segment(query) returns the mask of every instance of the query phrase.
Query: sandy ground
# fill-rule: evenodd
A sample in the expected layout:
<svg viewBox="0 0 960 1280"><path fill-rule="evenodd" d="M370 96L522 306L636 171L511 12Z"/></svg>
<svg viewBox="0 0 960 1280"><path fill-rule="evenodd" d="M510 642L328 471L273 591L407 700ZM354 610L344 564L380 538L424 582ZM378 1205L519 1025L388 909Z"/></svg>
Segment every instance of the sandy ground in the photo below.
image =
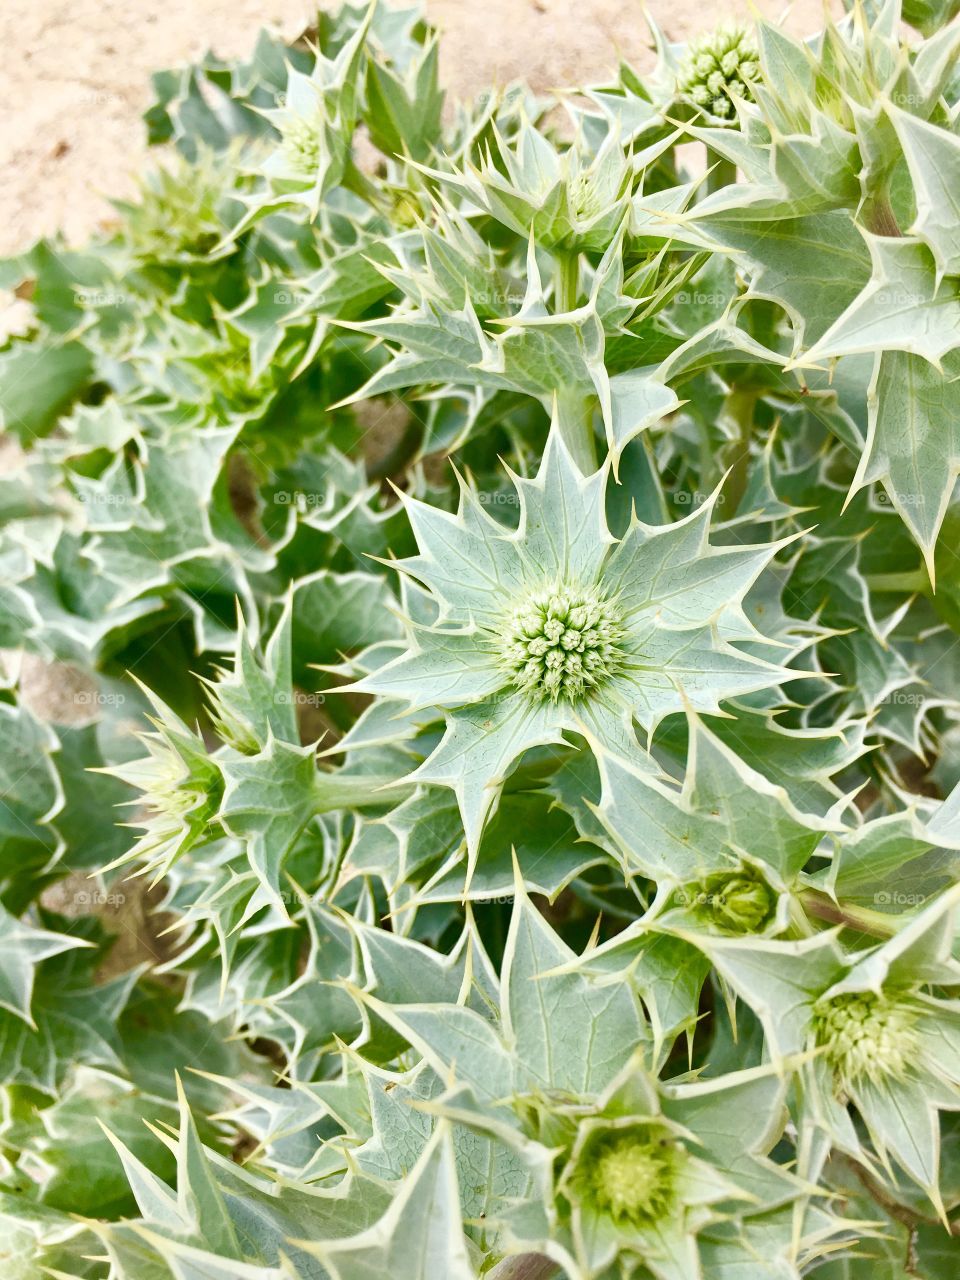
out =
<svg viewBox="0 0 960 1280"><path fill-rule="evenodd" d="M140 115L150 100L149 73L199 57L209 46L224 57L249 52L262 25L293 36L310 23L316 7L306 0L167 0L161 5L138 0L2 0L0 16L0 254L15 252L61 228L72 242L81 240L110 214L109 197L129 195L132 174L143 165L147 149ZM525 77L538 89L589 83L612 71L620 55L639 65L650 65L642 5L634 0L427 0L428 15L443 30L443 78L452 95L469 96L491 83ZM718 13L693 0L650 0L649 9L671 39L681 40L722 18L746 14L751 6L772 19L783 19L780 0L737 0ZM821 24L821 0L799 0L783 24L798 33L809 34Z"/></svg>

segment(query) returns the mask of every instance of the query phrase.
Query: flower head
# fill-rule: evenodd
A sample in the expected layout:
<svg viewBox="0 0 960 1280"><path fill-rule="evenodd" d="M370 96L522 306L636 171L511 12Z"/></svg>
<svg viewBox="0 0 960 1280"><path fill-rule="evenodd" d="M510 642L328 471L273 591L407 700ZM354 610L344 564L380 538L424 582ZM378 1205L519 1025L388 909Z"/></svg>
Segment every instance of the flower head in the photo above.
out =
<svg viewBox="0 0 960 1280"><path fill-rule="evenodd" d="M299 176L313 179L320 169L324 156L324 133L326 121L319 111L310 116L291 115L284 121L282 129L282 150L291 170Z"/></svg>
<svg viewBox="0 0 960 1280"><path fill-rule="evenodd" d="M223 775L201 740L168 708L154 698L160 714L154 721L155 732L139 735L148 752L146 756L106 771L142 792L137 804L143 814L138 823L142 833L140 839L115 865L142 860L144 872L154 871L159 879L176 859L210 836L216 824L224 787Z"/></svg>
<svg viewBox="0 0 960 1280"><path fill-rule="evenodd" d="M678 1156L676 1146L643 1130L632 1130L602 1138L588 1154L581 1177L597 1208L606 1213L617 1222L624 1220L639 1224L662 1218L669 1210L674 1198L674 1177Z"/></svg>
<svg viewBox="0 0 960 1280"><path fill-rule="evenodd" d="M711 116L724 120L732 120L735 110L734 98L752 99L752 86L759 73L759 55L755 44L743 27L725 25L703 36L691 44L678 80L678 91Z"/></svg>
<svg viewBox="0 0 960 1280"><path fill-rule="evenodd" d="M888 1079L904 1080L919 1048L915 1012L911 1007L888 996L867 991L840 994L822 1002L813 1010L813 1027L817 1045L823 1047L827 1061L841 1086L865 1079L875 1084Z"/></svg>
<svg viewBox="0 0 960 1280"><path fill-rule="evenodd" d="M527 122L523 122L508 140L495 128L493 145L477 166L426 170L439 184L468 194L471 200L489 213L495 220L526 240L532 235L538 247L554 250L606 249L621 224L635 174L615 129L592 154L575 145L559 149Z"/></svg>
<svg viewBox="0 0 960 1280"><path fill-rule="evenodd" d="M559 585L527 596L509 615L500 640L503 667L516 687L537 700L577 700L599 686L617 671L621 659L618 642L623 632L618 620L615 603L607 599L597 587L570 587Z"/></svg>

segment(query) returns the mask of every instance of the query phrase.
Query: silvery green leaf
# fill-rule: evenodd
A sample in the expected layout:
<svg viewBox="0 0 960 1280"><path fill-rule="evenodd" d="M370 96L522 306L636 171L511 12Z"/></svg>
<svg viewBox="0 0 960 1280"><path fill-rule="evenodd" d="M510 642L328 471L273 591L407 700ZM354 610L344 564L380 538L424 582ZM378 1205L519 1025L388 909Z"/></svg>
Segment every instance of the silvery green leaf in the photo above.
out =
<svg viewBox="0 0 960 1280"><path fill-rule="evenodd" d="M83 1279L96 1276L100 1267L90 1259L97 1247L95 1238L85 1225L68 1214L46 1207L15 1192L0 1192L0 1218L11 1280L34 1280L39 1273L53 1276L70 1275Z"/></svg>
<svg viewBox="0 0 960 1280"><path fill-rule="evenodd" d="M786 1120L786 1082L769 1066L722 1076L712 1080L665 1087L663 1097L664 1114L694 1133L711 1160L760 1205L768 1209L795 1198L801 1184L771 1159L768 1154L782 1135Z"/></svg>
<svg viewBox="0 0 960 1280"><path fill-rule="evenodd" d="M454 1280L473 1280L476 1274L461 1223L461 1212L454 1154L449 1129L440 1124L385 1215L366 1231L323 1246L304 1242L303 1249L317 1257L337 1280L373 1280L386 1274L403 1274L413 1280L431 1280L439 1274Z"/></svg>
<svg viewBox="0 0 960 1280"><path fill-rule="evenodd" d="M371 130L371 138L375 145L388 156L408 155L415 160L423 160L439 139L444 95L438 84L438 43L435 39L425 50L422 57L406 69L402 78L386 63L374 57L368 60L365 86L367 103L364 118Z"/></svg>
<svg viewBox="0 0 960 1280"><path fill-rule="evenodd" d="M476 863L468 879L465 865L457 848L418 893L414 903L470 900L478 902L511 898L514 890L514 857L527 892L543 893L552 901L577 877L607 858L595 844L582 840L569 816L540 791L504 795L481 841ZM450 819L456 823L456 846L462 845L462 829L455 801L449 807ZM524 833L521 842L516 839L518 830Z"/></svg>
<svg viewBox="0 0 960 1280"><path fill-rule="evenodd" d="M635 997L627 985L600 986L571 966L575 954L561 942L530 901L518 879L503 968L503 1033L509 1049L517 1057L516 1085L522 1091L544 1090L586 1095L602 1092L648 1036Z"/></svg>
<svg viewBox="0 0 960 1280"><path fill-rule="evenodd" d="M890 105L885 109L897 133L911 177L917 202L917 217L911 230L929 246L942 276L960 276L960 214L955 187L948 178L960 161L960 141L955 134Z"/></svg>
<svg viewBox="0 0 960 1280"><path fill-rule="evenodd" d="M691 938L709 957L720 975L750 1006L762 1022L771 1051L781 1058L800 1053L805 1046L810 1020L810 1007L817 996L842 978L846 967L834 933L826 933L794 941L771 941L756 939Z"/></svg>
<svg viewBox="0 0 960 1280"><path fill-rule="evenodd" d="M0 353L0 419L4 430L27 444L49 433L55 425L59 414L70 407L91 379L93 369L90 350L79 341L49 342L36 346L19 342Z"/></svg>
<svg viewBox="0 0 960 1280"><path fill-rule="evenodd" d="M110 1072L79 1066L67 1079L62 1094L49 1106L37 1112L28 1132L10 1132L5 1140L18 1150L17 1168L37 1185L37 1193L45 1204L87 1216L112 1216L129 1208L131 1200L130 1184L102 1127L108 1123L157 1175L170 1177L174 1170L174 1160L145 1124L174 1121L177 1112L169 1099L155 1097Z"/></svg>
<svg viewBox="0 0 960 1280"><path fill-rule="evenodd" d="M696 244L711 243L733 252L750 274L752 294L779 302L788 310L800 341L818 341L870 281L870 258L864 240L846 210L793 217L779 201L766 210L762 199L746 204L729 200L722 191L697 208L692 226L703 236ZM810 259L817 261L816 276L810 275Z"/></svg>
<svg viewBox="0 0 960 1280"><path fill-rule="evenodd" d="M364 572L342 574L322 570L295 581L292 593L293 630L292 643L298 668L332 662L341 655L369 645L393 639L399 634L399 628L393 615L394 601L383 580Z"/></svg>
<svg viewBox="0 0 960 1280"><path fill-rule="evenodd" d="M960 367L952 354L945 357L943 369L938 369L922 356L888 349L878 354L869 399L869 434L854 484L857 488L877 480L882 481L891 500L922 549L933 578L933 552L960 468L960 442L950 436L960 407Z"/></svg>
<svg viewBox="0 0 960 1280"><path fill-rule="evenodd" d="M954 281L940 279L931 250L920 239L883 237L864 232L873 267L870 280L855 299L793 364L805 368L828 358L873 351L897 351L919 356L941 370L944 358L960 344L960 305Z"/></svg>
<svg viewBox="0 0 960 1280"><path fill-rule="evenodd" d="M72 949L38 963L34 977L30 1022L5 1008L0 1010L0 1070L4 1083L15 1082L54 1095L71 1065L84 1064L116 1069L120 1066L117 1020L139 975L136 969L95 986L93 979L97 963L97 951Z"/></svg>
<svg viewBox="0 0 960 1280"><path fill-rule="evenodd" d="M60 850L60 839L51 823L63 805L62 787L53 760L57 747L57 740L51 728L39 721L25 708L2 702L0 706L0 724L4 725L0 739L0 777L3 783L4 802L0 809L0 851L3 878L7 880L21 869L24 863L45 866Z"/></svg>
<svg viewBox="0 0 960 1280"><path fill-rule="evenodd" d="M261 657L256 651L248 635L242 615L238 618L236 647L231 672L220 668L217 680L206 682L211 715L221 740L243 754L254 754L272 735L282 741L297 743L299 739L292 681L291 637L291 602L288 600Z"/></svg>
<svg viewBox="0 0 960 1280"><path fill-rule="evenodd" d="M469 1086L483 1103L494 1104L509 1097L513 1086L514 1064L500 1034L490 1022L472 1009L459 1005L410 1004L391 1007L370 996L363 996L364 1003L415 1048L442 1079L453 1078Z"/></svg>
<svg viewBox="0 0 960 1280"><path fill-rule="evenodd" d="M691 718L690 750L683 789L679 790L667 779L659 780L610 757L602 758L604 794L597 816L627 855L627 865L637 865L655 879L685 880L737 865L740 853L769 864L781 878L792 879L810 856L829 824L818 818L798 811L785 788L772 784L735 755L697 719Z"/></svg>
<svg viewBox="0 0 960 1280"><path fill-rule="evenodd" d="M30 1013L35 967L44 960L71 949L90 945L86 940L40 928L23 919L19 919L0 906L0 1009L18 1016L35 1029Z"/></svg>
<svg viewBox="0 0 960 1280"><path fill-rule="evenodd" d="M837 897L878 907L917 905L927 896L923 891L927 883L939 888L955 876L956 852L940 847L930 828L922 823L915 812L906 812L873 819L842 838L828 873L828 883ZM910 888L902 887L908 875Z"/></svg>

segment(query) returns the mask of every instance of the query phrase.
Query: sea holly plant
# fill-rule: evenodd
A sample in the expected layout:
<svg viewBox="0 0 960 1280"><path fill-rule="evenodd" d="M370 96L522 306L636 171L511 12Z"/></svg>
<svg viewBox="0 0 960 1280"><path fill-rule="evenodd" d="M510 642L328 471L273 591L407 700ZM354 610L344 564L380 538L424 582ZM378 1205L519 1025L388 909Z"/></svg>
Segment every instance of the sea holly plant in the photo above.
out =
<svg viewBox="0 0 960 1280"><path fill-rule="evenodd" d="M801 1280L954 1278L960 1264L958 886L960 882L960 584L957 563L960 24L955 3L857 3L802 41L772 23L704 29L677 45L651 23L655 65L540 97L519 82L462 102L444 71L443 44L419 10L352 0L288 44L264 33L249 59L157 71L146 124L159 164L87 246L44 240L0 264L0 805L0 1250L15 1276L111 1280L365 1280L385 1273L403 1280Z"/></svg>

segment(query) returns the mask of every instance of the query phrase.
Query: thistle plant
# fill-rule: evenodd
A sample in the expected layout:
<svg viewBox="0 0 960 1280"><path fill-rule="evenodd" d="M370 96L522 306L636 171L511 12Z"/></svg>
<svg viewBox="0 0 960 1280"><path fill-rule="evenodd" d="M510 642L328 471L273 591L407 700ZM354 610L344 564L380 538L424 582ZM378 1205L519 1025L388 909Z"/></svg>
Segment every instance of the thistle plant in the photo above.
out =
<svg viewBox="0 0 960 1280"><path fill-rule="evenodd" d="M956 1275L958 1266L960 760L958 514L958 21L951 3L856 5L804 42L763 21L671 43L653 26L657 66L545 98L517 83L464 103L441 85L440 41L419 10L351 0L290 44L264 33L250 59L158 71L146 128L168 153L105 231L81 249L44 241L0 265L0 297L15 300L0 352L0 1222L14 1274L106 1280L437 1280L640 1280L783 1280Z"/></svg>

